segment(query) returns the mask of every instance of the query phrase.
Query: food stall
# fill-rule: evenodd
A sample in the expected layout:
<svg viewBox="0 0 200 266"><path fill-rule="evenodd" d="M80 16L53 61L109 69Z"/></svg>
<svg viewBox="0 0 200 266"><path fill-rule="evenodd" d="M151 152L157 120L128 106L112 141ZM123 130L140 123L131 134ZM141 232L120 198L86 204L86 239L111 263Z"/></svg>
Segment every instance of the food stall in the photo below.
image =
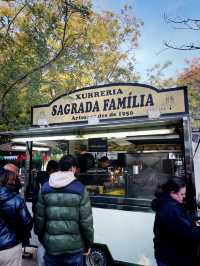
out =
<svg viewBox="0 0 200 266"><path fill-rule="evenodd" d="M193 167L191 137L187 93L187 87L182 87L167 89L158 89L147 85L135 83L121 83L117 84L110 84L84 88L69 92L44 105L32 107L32 126L25 130L9 132L4 132L0 135L9 135L13 145L26 145L28 172L25 191L26 199L31 201L32 193L34 188L35 176L38 170L45 169L45 163L50 159L59 160L63 154L72 154L76 156L80 153L80 145L84 144L95 159L95 165L83 174L77 172L77 177L86 185L90 195L93 208L95 235L95 243L93 251L94 258L103 263L98 265L110 265L109 261L132 263L136 265L154 265L152 235L154 215L150 207L156 188L173 176L181 176L186 179L188 188L187 199L187 204L190 211L195 212L196 205L195 194L195 183ZM99 163L104 156L110 161L104 169ZM42 149L38 155L40 163L36 163L36 153L32 150L37 148ZM136 247L132 248L133 243L137 243Z"/></svg>

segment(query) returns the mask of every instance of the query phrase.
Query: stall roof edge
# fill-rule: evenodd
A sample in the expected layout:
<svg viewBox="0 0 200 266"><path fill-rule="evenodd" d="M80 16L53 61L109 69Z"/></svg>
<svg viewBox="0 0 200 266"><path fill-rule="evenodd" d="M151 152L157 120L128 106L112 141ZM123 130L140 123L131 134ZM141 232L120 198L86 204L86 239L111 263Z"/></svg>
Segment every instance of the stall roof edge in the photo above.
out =
<svg viewBox="0 0 200 266"><path fill-rule="evenodd" d="M114 129L116 130L121 128L126 128L130 126L133 128L143 128L148 127L150 126L155 127L159 125L166 126L175 125L180 122L182 117L177 118L177 117L169 118L164 118L157 120L143 120L145 119L139 120L131 120L117 121L113 121L112 123L108 122L104 122L99 124L93 125L84 124L66 125L53 126L37 127L32 127L25 129L12 131L8 131L0 132L0 136L31 136L53 134L60 134L78 131L83 131L83 132L95 130L100 129L98 130Z"/></svg>

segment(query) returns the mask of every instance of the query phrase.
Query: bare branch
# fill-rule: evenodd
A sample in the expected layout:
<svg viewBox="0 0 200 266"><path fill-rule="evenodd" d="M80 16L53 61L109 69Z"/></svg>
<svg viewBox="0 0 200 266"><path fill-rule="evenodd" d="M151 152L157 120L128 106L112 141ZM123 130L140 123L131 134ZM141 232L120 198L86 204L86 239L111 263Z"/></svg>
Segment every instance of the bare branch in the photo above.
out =
<svg viewBox="0 0 200 266"><path fill-rule="evenodd" d="M177 30L187 30L200 31L200 19L196 19L186 18L187 19L179 18L180 17L173 19L166 16L168 15L164 14L164 21L165 19L166 23L170 23L173 25L180 25L178 26L172 27ZM185 51L194 50L200 50L200 44L188 43L178 46L180 45L176 45L169 43L171 42L166 42L164 43L165 47L170 48L177 50Z"/></svg>
<svg viewBox="0 0 200 266"><path fill-rule="evenodd" d="M200 46L197 46L193 44L188 45L184 45L178 46L172 45L167 42L164 43L164 44L167 48L171 48L177 50L200 50Z"/></svg>
<svg viewBox="0 0 200 266"><path fill-rule="evenodd" d="M200 22L199 18L198 20L196 19L183 19L179 18L175 19L165 17L167 22L170 23L182 24L191 23L189 22L197 23L198 22L199 23Z"/></svg>
<svg viewBox="0 0 200 266"><path fill-rule="evenodd" d="M164 14L164 19L166 23L169 23L175 25L182 25L180 26L173 26L174 29L183 29L196 30L194 31L200 30L200 19L189 19L191 18L184 19L177 17L179 18L173 19L166 16L168 15Z"/></svg>

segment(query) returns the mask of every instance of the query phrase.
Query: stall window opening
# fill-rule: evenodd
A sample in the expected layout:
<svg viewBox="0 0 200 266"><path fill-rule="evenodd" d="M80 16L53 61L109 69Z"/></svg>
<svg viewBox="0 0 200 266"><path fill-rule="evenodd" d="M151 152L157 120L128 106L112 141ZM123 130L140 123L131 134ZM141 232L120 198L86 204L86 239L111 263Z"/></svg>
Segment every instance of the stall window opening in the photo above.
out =
<svg viewBox="0 0 200 266"><path fill-rule="evenodd" d="M78 158L80 151L80 147L84 145L87 147L87 151L94 159L84 171L80 171L76 173L77 178L86 186L89 193L93 198L97 197L102 200L111 199L140 199L149 201L153 198L156 187L163 183L172 176L176 176L185 175L183 141L180 134L176 133L174 128L152 127L148 131L145 127L133 129L116 131L109 130L107 133L104 131L87 131L88 138L82 137L87 135L84 131L75 139L60 139L56 140L56 135L52 140L48 139L43 141L42 145L46 145L49 151L32 151L32 185L34 188L34 181L38 170L45 170L45 166L49 159L58 161L65 154L72 154ZM166 134L162 136L161 132ZM35 144L39 145L39 142Z"/></svg>
<svg viewBox="0 0 200 266"><path fill-rule="evenodd" d="M115 197L145 199L150 200L153 198L156 187L163 183L172 176L176 175L177 176L184 175L184 159L182 147L179 139L170 139L160 141L159 138L156 140L145 142L145 140L139 141L138 143L130 138L115 139L112 138L108 140L107 152L91 152L95 158L95 167L87 170L84 174L86 179L83 181L83 175L77 175L86 186L91 196Z"/></svg>

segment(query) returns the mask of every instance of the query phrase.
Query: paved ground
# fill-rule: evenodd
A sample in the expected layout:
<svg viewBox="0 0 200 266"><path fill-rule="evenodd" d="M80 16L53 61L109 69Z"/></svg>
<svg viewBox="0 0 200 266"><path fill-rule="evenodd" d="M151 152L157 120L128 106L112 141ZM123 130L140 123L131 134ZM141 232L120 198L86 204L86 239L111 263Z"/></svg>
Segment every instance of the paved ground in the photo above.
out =
<svg viewBox="0 0 200 266"><path fill-rule="evenodd" d="M32 258L29 258L23 259L22 266L36 266L36 258L35 253L36 249L34 248L26 248L26 252L28 252L32 254Z"/></svg>
<svg viewBox="0 0 200 266"><path fill-rule="evenodd" d="M32 258L29 258L23 259L22 266L37 266L36 261L36 253L35 255L36 249L34 248L26 248L26 251L29 252L33 255ZM122 266L120 263L119 266Z"/></svg>

